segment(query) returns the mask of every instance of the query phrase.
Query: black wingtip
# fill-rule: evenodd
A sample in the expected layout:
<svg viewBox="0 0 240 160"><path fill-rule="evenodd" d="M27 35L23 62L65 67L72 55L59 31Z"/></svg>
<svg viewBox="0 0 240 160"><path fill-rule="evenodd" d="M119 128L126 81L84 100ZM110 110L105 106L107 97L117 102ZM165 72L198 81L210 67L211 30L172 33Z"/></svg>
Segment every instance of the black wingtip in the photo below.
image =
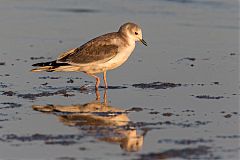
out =
<svg viewBox="0 0 240 160"><path fill-rule="evenodd" d="M31 66L34 66L42 67L45 66L54 66L56 64L56 60L54 61L46 62L36 63Z"/></svg>
<svg viewBox="0 0 240 160"><path fill-rule="evenodd" d="M37 67L51 66L55 67L64 66L70 65L67 63L58 63L57 60L53 60L55 61L45 62L37 63L32 65L32 66Z"/></svg>

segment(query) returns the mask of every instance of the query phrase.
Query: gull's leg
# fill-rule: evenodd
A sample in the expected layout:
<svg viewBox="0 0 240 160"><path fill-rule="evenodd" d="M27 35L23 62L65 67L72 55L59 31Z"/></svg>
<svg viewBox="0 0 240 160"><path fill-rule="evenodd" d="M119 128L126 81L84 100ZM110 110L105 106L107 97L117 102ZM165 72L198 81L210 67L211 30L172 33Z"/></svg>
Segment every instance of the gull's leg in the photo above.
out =
<svg viewBox="0 0 240 160"><path fill-rule="evenodd" d="M100 101L100 94L97 88L95 92L96 94L96 100L99 101Z"/></svg>
<svg viewBox="0 0 240 160"><path fill-rule="evenodd" d="M104 105L107 106L108 106L108 101L107 94L107 90L105 88L104 93Z"/></svg>
<svg viewBox="0 0 240 160"><path fill-rule="evenodd" d="M88 74L90 73L85 72L86 74L95 78L96 80L95 88L97 91L100 83L100 78L97 76L93 74Z"/></svg>
<svg viewBox="0 0 240 160"><path fill-rule="evenodd" d="M108 87L107 82L107 78L106 71L103 72L103 76L105 87L106 90Z"/></svg>

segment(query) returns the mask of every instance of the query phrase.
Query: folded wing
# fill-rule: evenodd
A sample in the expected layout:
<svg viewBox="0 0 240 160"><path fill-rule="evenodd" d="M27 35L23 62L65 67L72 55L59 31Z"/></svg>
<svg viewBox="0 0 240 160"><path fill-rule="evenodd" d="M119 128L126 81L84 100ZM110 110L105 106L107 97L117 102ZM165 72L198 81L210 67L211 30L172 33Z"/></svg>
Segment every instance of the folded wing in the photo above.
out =
<svg viewBox="0 0 240 160"><path fill-rule="evenodd" d="M58 57L57 62L64 63L72 64L75 65L88 64L93 62L96 63L103 63L110 60L111 59L118 54L118 46L112 43L110 43L109 39L105 39L104 41L104 37L100 37L98 38L88 42L82 46L71 50L62 54ZM103 41L98 41L101 39L103 39Z"/></svg>

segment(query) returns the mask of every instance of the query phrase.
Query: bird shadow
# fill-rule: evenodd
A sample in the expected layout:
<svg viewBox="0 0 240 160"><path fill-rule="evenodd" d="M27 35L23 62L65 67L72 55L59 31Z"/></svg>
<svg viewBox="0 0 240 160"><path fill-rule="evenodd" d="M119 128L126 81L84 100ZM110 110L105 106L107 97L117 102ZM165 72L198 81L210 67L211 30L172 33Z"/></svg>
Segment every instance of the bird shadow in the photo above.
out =
<svg viewBox="0 0 240 160"><path fill-rule="evenodd" d="M140 131L135 127L131 125L132 121L129 119L128 114L131 110L125 110L115 106L109 105L107 95L107 90L104 91L103 102L101 102L100 94L98 90L96 92L96 100L84 104L62 105L53 104L51 105L32 105L33 110L46 113L52 114L56 116L60 122L67 126L75 127L79 129L84 138L90 136L95 138L98 142L101 141L113 144L117 144L120 145L121 149L128 152L136 152L140 150L143 146L144 136L146 135L147 131L144 130Z"/></svg>

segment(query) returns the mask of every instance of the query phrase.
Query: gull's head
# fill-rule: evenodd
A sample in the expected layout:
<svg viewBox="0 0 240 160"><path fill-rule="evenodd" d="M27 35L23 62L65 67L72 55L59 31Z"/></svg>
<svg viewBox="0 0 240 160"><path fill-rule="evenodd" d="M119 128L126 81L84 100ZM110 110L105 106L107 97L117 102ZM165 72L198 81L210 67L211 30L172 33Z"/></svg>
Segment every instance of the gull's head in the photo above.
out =
<svg viewBox="0 0 240 160"><path fill-rule="evenodd" d="M140 27L136 24L132 23L128 22L130 23L126 23L121 26L118 32L119 32L124 35L130 40L135 41L139 41L143 43L143 44L147 46L147 43L143 40L142 35L142 31Z"/></svg>

